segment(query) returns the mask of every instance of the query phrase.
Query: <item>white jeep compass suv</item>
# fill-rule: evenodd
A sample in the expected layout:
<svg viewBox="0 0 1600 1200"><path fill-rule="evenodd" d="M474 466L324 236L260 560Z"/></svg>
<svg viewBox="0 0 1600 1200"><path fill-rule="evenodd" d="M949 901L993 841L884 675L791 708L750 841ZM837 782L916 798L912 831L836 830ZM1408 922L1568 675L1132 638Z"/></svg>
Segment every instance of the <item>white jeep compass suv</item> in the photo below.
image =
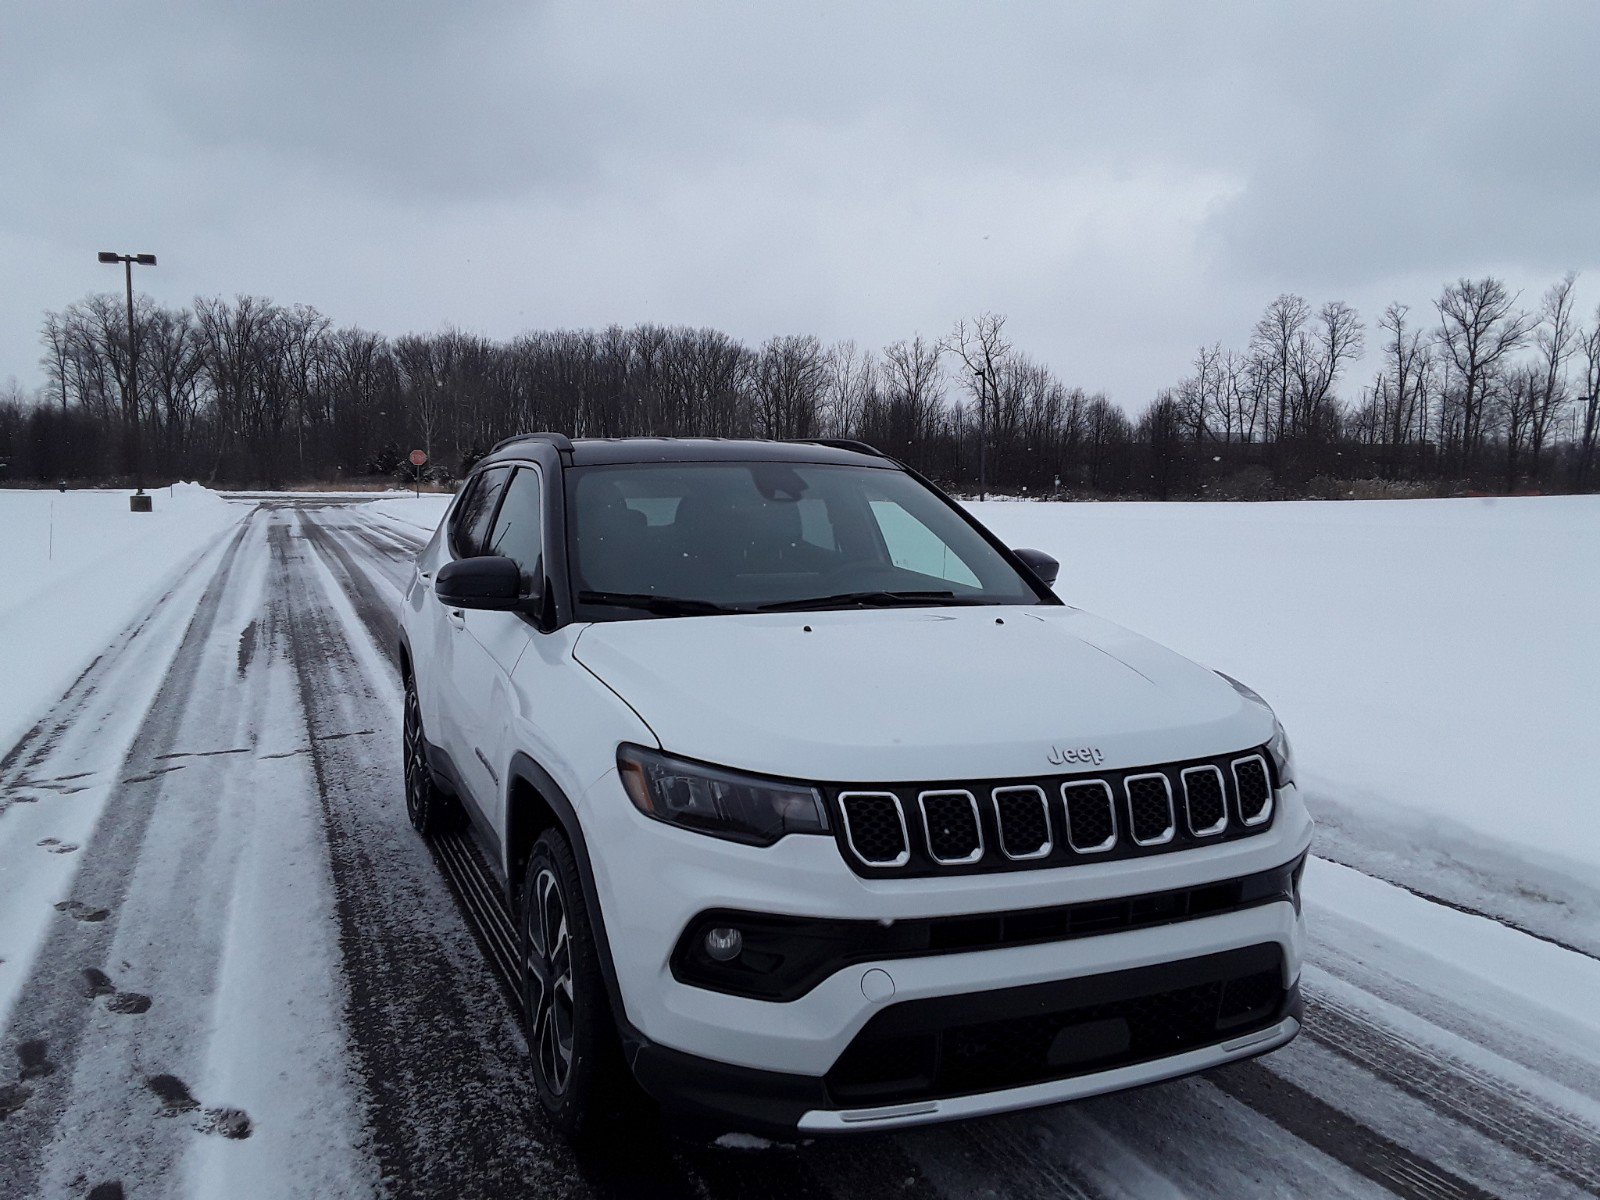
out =
<svg viewBox="0 0 1600 1200"><path fill-rule="evenodd" d="M641 439L582 440L540 433L505 441L476 467L418 561L401 622L407 810L423 834L464 819L504 886L521 940L521 990L537 1092L555 1126L580 1134L611 1090L634 1080L672 1117L715 1128L797 1136L891 1128L1040 1105L1179 1076L1281 1047L1299 1032L1302 939L1299 882L1311 835L1284 734L1264 700L1244 686L1057 599L1055 561L1035 551L1011 550L917 473L860 443Z"/></svg>

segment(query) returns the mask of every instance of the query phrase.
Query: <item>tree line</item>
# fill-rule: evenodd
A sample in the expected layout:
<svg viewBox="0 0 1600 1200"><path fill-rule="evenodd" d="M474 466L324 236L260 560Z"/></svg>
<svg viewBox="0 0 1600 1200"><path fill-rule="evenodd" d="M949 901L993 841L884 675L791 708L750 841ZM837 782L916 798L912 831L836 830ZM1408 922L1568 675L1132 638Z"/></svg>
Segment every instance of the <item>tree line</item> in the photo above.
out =
<svg viewBox="0 0 1600 1200"><path fill-rule="evenodd" d="M93 294L43 318L41 335L46 383L34 396L0 396L0 481L25 483L188 479L219 485L265 485L405 476L411 447L429 453L428 478L449 482L507 435L541 428L598 437L636 435L863 439L956 489L1155 497L1341 494L1341 481L1379 479L1442 491L1593 488L1600 381L1600 312L1587 330L1574 316L1574 276L1567 275L1530 312L1494 277L1449 284L1427 315L1391 304L1378 324L1381 370L1349 400L1339 390L1366 347L1367 329L1348 304L1277 297L1240 347L1202 346L1187 377L1131 417L1105 395L1070 386L1007 339L1004 316L985 313L934 339L918 335L874 351L805 334L777 336L753 347L715 329L657 325L529 332L505 342L455 330L393 337L335 323L309 305L279 305L258 297L198 298L191 308L171 308L137 297L131 339L123 296ZM131 372L137 409L126 404Z"/></svg>
<svg viewBox="0 0 1600 1200"><path fill-rule="evenodd" d="M1379 368L1354 401L1344 401L1334 391L1343 374L1366 353L1366 330L1354 309L1339 301L1314 309L1299 295L1280 295L1269 305L1242 348L1202 346L1192 362L1192 374L1157 398L1144 417L1158 439L1172 446L1244 443L1276 447L1259 460L1289 474L1448 482L1459 488L1586 490L1596 487L1596 444L1600 429L1600 308L1586 329L1575 313L1575 274L1569 273L1549 288L1531 312L1497 278L1461 279L1445 287L1427 314L1397 302L1384 309L1376 334Z"/></svg>

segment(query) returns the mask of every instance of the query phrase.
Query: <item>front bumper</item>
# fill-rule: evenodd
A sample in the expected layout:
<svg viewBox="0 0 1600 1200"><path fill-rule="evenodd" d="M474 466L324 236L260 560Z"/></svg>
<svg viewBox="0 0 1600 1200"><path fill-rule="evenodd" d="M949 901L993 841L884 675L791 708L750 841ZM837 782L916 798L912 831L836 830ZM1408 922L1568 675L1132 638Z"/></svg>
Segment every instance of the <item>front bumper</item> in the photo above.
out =
<svg viewBox="0 0 1600 1200"><path fill-rule="evenodd" d="M722 1109L724 1097L737 1097L731 1110L749 1116L769 1097L781 1099L779 1121L744 1121L744 1125L858 1128L877 1123L915 1123L1067 1099L1181 1074L1273 1048L1294 1035L1288 1014L1271 1030L1255 1030L1242 1046L1232 1037L1180 1057L966 1097L939 1098L930 1109L884 1115L866 1105L867 1116L848 1120L828 1098L824 1078L874 1016L901 1004L1105 975L1254 947L1277 948L1286 994L1299 981L1303 936L1302 917L1288 901L1236 912L1059 942L851 963L792 1000L777 1002L721 993L675 979L670 959L681 932L700 914L712 909L887 922L1049 907L1203 885L1282 867L1307 851L1312 826L1293 786L1279 789L1274 824L1258 836L1170 855L991 875L881 880L861 878L849 870L832 838L790 836L771 848L748 847L681 830L645 818L626 800L614 771L596 782L579 805L588 842L607 847L593 862L623 1013L642 1084L690 1109Z"/></svg>
<svg viewBox="0 0 1600 1200"><path fill-rule="evenodd" d="M1281 1004L1265 1023L1242 1034L1182 1052L1018 1086L879 1105L838 1106L823 1077L740 1067L683 1053L644 1040L635 1046L632 1063L637 1080L675 1124L709 1136L735 1130L783 1139L799 1136L834 1136L932 1124L1056 1104L1165 1081L1261 1055L1284 1046L1300 1032L1304 1006L1297 983L1286 990Z"/></svg>

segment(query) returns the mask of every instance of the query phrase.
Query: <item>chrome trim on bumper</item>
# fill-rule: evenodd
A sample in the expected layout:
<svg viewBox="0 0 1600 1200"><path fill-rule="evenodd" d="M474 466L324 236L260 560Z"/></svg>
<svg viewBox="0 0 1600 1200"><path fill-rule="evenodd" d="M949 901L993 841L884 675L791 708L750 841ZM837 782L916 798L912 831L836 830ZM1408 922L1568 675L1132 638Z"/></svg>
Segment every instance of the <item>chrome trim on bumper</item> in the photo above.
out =
<svg viewBox="0 0 1600 1200"><path fill-rule="evenodd" d="M994 1114L1079 1099L1175 1078L1276 1049L1293 1039L1301 1029L1300 1021L1291 1016L1270 1028L1211 1046L1143 1063L1065 1079L978 1094L864 1109L814 1110L806 1113L799 1122L799 1129L824 1132L876 1128L905 1127Z"/></svg>

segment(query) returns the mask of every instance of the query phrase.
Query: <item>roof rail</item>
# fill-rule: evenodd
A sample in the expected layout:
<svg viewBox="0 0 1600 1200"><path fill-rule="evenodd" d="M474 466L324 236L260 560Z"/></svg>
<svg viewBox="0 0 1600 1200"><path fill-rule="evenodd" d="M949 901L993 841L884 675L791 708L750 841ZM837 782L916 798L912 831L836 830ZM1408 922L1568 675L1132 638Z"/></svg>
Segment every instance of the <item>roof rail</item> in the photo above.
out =
<svg viewBox="0 0 1600 1200"><path fill-rule="evenodd" d="M853 439L835 438L793 438L784 440L791 443L806 444L815 444L870 455L876 457L888 457L875 447L863 441Z"/></svg>
<svg viewBox="0 0 1600 1200"><path fill-rule="evenodd" d="M569 437L563 433L546 431L520 434L503 440L494 446L490 453L495 453L506 447L525 441L548 441L559 453L571 454L573 450L573 445Z"/></svg>

